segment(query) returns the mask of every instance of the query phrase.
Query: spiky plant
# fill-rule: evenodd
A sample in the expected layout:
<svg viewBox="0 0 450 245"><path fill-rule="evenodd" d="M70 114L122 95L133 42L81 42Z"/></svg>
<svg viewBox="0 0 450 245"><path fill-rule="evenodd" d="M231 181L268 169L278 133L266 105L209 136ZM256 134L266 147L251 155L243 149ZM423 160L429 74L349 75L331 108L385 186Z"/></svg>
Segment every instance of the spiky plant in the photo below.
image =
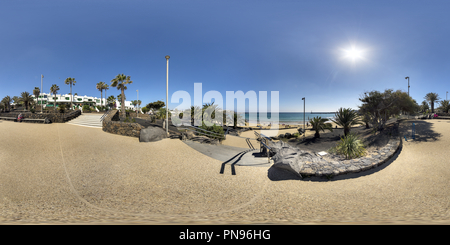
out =
<svg viewBox="0 0 450 245"><path fill-rule="evenodd" d="M344 155L346 159L350 159L360 157L366 154L366 150L361 140L356 134L350 133L349 134L341 138L340 142L337 145L337 146L332 150L338 154L343 155Z"/></svg>

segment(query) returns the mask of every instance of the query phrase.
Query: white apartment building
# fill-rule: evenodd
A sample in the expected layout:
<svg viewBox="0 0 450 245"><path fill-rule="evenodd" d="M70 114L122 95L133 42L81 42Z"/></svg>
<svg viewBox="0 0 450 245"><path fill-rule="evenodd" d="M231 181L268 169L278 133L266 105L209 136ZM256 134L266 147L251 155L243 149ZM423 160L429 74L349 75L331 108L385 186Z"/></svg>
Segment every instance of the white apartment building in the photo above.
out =
<svg viewBox="0 0 450 245"><path fill-rule="evenodd" d="M42 104L45 107L54 107L55 98L56 96L56 106L63 103L71 105L70 104L72 96L69 94L58 94L54 95L49 93L40 93L37 104L40 105ZM73 95L73 104L74 108L81 107L84 105L99 106L101 105L106 106L106 98L100 98L89 96L84 95L84 96L77 95ZM125 109L131 109L135 111L136 107L132 105L131 101L125 101ZM121 102L117 100L115 102L117 109L121 109ZM36 99L34 95L31 96Z"/></svg>

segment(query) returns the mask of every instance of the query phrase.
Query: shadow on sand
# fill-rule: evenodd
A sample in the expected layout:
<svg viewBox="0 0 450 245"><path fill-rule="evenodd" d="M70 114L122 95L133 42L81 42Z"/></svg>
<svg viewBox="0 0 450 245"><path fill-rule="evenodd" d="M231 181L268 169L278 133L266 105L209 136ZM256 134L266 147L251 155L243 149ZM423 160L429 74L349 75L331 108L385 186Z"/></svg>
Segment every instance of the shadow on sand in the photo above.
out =
<svg viewBox="0 0 450 245"><path fill-rule="evenodd" d="M435 119L431 119L427 120L406 120L401 122L399 128L401 134L400 134L403 140L405 140L405 135L407 141L416 143L437 141L442 135L443 134L437 132L432 129L433 128L433 124L428 121L433 120L437 120ZM416 138L412 139L412 126L413 122L415 125L415 137Z"/></svg>

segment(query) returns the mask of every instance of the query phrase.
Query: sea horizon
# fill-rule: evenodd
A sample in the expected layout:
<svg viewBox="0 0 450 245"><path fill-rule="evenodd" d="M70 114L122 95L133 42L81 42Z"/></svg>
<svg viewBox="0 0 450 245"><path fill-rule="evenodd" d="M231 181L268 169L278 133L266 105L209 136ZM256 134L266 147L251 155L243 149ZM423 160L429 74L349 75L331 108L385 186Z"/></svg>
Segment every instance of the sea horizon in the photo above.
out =
<svg viewBox="0 0 450 245"><path fill-rule="evenodd" d="M304 120L304 115L305 117L305 122L308 122L310 118L311 119L315 117L319 117L328 119L329 120L335 116L335 113L325 113L317 112L319 113L312 112L314 113L308 112L279 112L278 115L278 120L279 124L298 125L302 125ZM266 124L270 123L271 120L270 115L271 117L271 112L267 112L267 119L260 120L259 116L259 112L255 113L251 113L252 114L256 114L257 122L259 124ZM246 113L239 113L238 115L242 116L244 119L248 121L250 113L249 112L244 112Z"/></svg>

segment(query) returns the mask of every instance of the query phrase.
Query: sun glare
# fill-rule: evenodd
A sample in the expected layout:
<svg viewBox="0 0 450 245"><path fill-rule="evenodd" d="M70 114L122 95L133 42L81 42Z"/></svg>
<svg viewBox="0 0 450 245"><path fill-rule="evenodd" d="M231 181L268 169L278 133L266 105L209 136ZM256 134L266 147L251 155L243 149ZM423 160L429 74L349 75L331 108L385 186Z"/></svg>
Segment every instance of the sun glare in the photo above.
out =
<svg viewBox="0 0 450 245"><path fill-rule="evenodd" d="M352 59L362 58L361 57L361 51L354 48L350 49L352 50L347 50L346 53L347 57L348 57Z"/></svg>
<svg viewBox="0 0 450 245"><path fill-rule="evenodd" d="M354 47L350 48L352 49L344 50L345 56L345 58L348 58L354 61L358 59L362 59L362 52L361 50Z"/></svg>

